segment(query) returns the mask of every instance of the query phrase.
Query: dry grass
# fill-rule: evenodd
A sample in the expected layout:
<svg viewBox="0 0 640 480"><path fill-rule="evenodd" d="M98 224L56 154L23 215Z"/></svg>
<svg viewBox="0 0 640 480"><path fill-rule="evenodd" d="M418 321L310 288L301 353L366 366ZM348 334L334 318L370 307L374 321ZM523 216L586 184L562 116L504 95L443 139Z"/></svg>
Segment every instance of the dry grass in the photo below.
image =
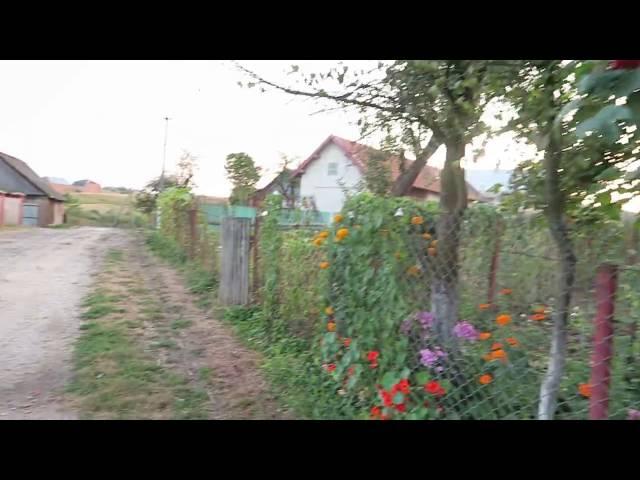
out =
<svg viewBox="0 0 640 480"><path fill-rule="evenodd" d="M104 204L122 206L131 205L133 200L131 195L116 193L73 193L72 196L78 200L80 204Z"/></svg>

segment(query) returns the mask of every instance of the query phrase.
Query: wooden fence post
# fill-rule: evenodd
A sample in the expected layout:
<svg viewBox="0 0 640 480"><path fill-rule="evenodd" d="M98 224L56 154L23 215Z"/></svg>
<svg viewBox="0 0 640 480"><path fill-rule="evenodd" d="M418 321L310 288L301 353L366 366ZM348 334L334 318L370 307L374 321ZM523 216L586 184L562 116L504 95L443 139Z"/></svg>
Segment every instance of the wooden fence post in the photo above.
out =
<svg viewBox="0 0 640 480"><path fill-rule="evenodd" d="M501 220L497 218L494 234L495 240L491 260L488 282L487 303L493 307L495 304L497 279L497 275L499 263L499 259L503 230L504 226Z"/></svg>
<svg viewBox="0 0 640 480"><path fill-rule="evenodd" d="M198 211L196 208L192 208L188 211L190 239L189 240L189 257L192 261L194 259L196 254L197 234L197 217Z"/></svg>
<svg viewBox="0 0 640 480"><path fill-rule="evenodd" d="M222 241L221 264L221 276L219 288L219 300L224 305L246 305L249 301L249 272L250 254L249 250L250 240L250 218L236 218L226 217L222 221L221 237Z"/></svg>
<svg viewBox="0 0 640 480"><path fill-rule="evenodd" d="M617 288L617 266L609 264L601 264L598 269L596 279L596 293L597 311L594 323L593 351L592 355L591 376L590 382L591 390L589 416L591 420L608 419L608 413L610 377L613 350L613 324L616 288Z"/></svg>
<svg viewBox="0 0 640 480"><path fill-rule="evenodd" d="M252 248L253 248L253 263L252 270L253 276L252 295L255 303L257 301L259 293L260 287L260 269L259 265L260 261L259 242L260 236L260 226L261 218L257 215L255 219Z"/></svg>

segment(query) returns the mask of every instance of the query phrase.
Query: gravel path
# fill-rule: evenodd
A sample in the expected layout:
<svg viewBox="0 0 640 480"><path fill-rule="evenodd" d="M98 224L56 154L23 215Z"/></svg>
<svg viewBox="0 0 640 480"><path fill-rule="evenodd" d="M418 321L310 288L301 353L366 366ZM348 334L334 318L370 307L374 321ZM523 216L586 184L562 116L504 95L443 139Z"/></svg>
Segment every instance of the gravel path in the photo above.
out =
<svg viewBox="0 0 640 480"><path fill-rule="evenodd" d="M0 419L74 419L76 414L64 408L60 394L71 373L70 364L73 341L78 333L80 305L90 283L94 267L107 249L122 242L124 233L115 229L87 227L68 229L43 229L39 228L0 232Z"/></svg>

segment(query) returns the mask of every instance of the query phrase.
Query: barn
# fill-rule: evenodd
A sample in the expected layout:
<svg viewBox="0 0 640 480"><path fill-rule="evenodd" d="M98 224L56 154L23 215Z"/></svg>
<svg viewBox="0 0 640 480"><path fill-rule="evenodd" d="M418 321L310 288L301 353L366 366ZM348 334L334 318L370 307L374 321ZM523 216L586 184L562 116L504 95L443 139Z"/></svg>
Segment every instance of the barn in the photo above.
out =
<svg viewBox="0 0 640 480"><path fill-rule="evenodd" d="M64 197L51 188L49 184L41 178L23 161L4 153L0 152L0 191L3 192L2 197L3 210L2 218L22 225L39 226L44 226L60 224L64 222ZM16 219L16 207L19 213Z"/></svg>

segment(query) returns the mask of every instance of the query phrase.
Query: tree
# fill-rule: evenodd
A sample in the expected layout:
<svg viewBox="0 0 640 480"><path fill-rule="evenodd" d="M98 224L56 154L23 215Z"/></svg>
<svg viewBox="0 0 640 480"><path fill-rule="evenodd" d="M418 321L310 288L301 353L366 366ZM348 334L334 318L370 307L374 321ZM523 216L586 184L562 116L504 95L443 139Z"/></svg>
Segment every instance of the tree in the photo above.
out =
<svg viewBox="0 0 640 480"><path fill-rule="evenodd" d="M347 66L340 66L322 74L310 74L302 79L306 87L300 88L280 85L265 79L245 68L239 67L264 88L272 87L291 94L333 101L344 107L354 108L363 116L359 122L364 135L377 131L385 133L388 138L395 138L398 146L407 146L417 160L397 178L391 189L393 196L406 194L431 155L442 145L446 146L445 164L441 174L440 214L437 225L438 255L434 259L431 302L437 323L436 328L441 339L446 342L452 338L452 328L458 317L458 254L462 216L467 206L467 193L463 170L460 165L467 145L485 129L481 116L487 103L502 93L503 86L509 82L520 62L502 61L443 60L439 61L396 61L387 66L381 62L369 72L350 73Z"/></svg>
<svg viewBox="0 0 640 480"><path fill-rule="evenodd" d="M279 172L273 181L274 185L274 190L280 193L283 197L285 205L289 208L294 207L296 196L296 183L291 175L293 171L288 167L297 160L289 157L285 154L281 154L281 162Z"/></svg>
<svg viewBox="0 0 640 480"><path fill-rule="evenodd" d="M520 71L517 86L509 91L508 96L519 113L511 125L521 136L536 145L541 155L524 163L515 173L513 182L524 205L540 208L544 211L552 237L560 254L560 273L558 289L561 293L553 315L553 331L547 372L541 386L538 418L552 419L556 408L558 391L566 360L567 344L567 325L577 259L567 218L591 221L604 215L619 216L621 205L611 201L612 193L631 193L638 187L621 182L625 169L633 159L633 150L637 141L637 126L634 135L628 134L624 142L620 142L623 122L632 123L638 120L636 103L639 93L633 93L640 85L640 77L612 71L603 71L603 65L596 62L572 62L556 60L526 62ZM627 100L628 108L621 109L614 103L624 96ZM586 216L585 203L590 203L591 212Z"/></svg>
<svg viewBox="0 0 640 480"><path fill-rule="evenodd" d="M229 201L232 204L247 205L251 196L255 191L255 186L260 178L260 167L256 166L252 158L244 152L227 154L225 168L227 175L233 186Z"/></svg>
<svg viewBox="0 0 640 480"><path fill-rule="evenodd" d="M192 188L196 186L193 180L194 175L197 169L197 157L193 155L188 151L184 150L177 164L177 172L176 177L179 184L184 187L190 187Z"/></svg>
<svg viewBox="0 0 640 480"><path fill-rule="evenodd" d="M181 186L181 185L177 177L173 175L165 175L163 183L160 177L155 178L147 183L143 190L137 193L135 197L135 208L145 213L150 214L156 210L157 199L161 189L161 184L164 184L163 189Z"/></svg>

